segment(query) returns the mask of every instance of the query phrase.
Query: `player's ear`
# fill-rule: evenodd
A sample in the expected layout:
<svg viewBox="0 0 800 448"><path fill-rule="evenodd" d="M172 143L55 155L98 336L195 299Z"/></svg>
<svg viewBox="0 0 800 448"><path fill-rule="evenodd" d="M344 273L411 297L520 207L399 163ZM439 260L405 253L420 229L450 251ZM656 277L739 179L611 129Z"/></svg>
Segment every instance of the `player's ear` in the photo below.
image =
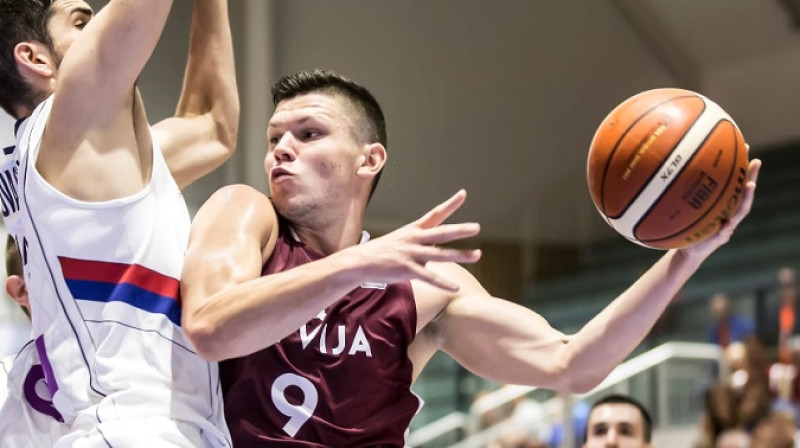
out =
<svg viewBox="0 0 800 448"><path fill-rule="evenodd" d="M46 78L54 76L55 62L49 50L44 44L37 42L20 42L14 48L13 55L21 73L25 78L33 74Z"/></svg>
<svg viewBox="0 0 800 448"><path fill-rule="evenodd" d="M10 275L6 280L6 291L10 298L16 302L25 309L30 310L30 307L26 285L24 279L18 275Z"/></svg>
<svg viewBox="0 0 800 448"><path fill-rule="evenodd" d="M358 172L360 174L369 175L373 177L379 173L383 168L386 162L387 154L385 147L380 143L376 142L364 146L363 151L363 157Z"/></svg>

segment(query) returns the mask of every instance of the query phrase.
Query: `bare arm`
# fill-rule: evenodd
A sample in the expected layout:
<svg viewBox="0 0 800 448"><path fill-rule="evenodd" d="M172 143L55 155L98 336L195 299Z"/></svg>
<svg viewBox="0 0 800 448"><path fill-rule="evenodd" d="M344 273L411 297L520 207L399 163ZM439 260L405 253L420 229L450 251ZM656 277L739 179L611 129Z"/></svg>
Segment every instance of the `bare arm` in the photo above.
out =
<svg viewBox="0 0 800 448"><path fill-rule="evenodd" d="M181 280L181 292L183 304L182 319L185 332L202 357L211 360L218 360L245 355L272 344L296 329L337 298L342 296L357 285L351 273L342 269L342 262L334 256L278 274L261 277L262 267L275 245L278 229L277 216L271 203L266 197L249 187L234 186L224 188L213 195L199 211L193 223L189 246Z"/></svg>
<svg viewBox="0 0 800 448"><path fill-rule="evenodd" d="M246 355L271 345L297 329L332 303L367 280L388 283L417 278L444 288L457 288L451 282L424 267L428 261L446 261L475 262L480 252L438 248L433 245L475 235L479 228L473 224L439 225L463 203L466 194L459 193L418 220L387 235L364 244L349 247L319 260L261 278L261 267L272 252L277 232L277 219L273 208L266 198L248 187L226 188L215 194L202 208L195 219L181 282L184 330L201 356L209 360L217 360Z"/></svg>
<svg viewBox="0 0 800 448"><path fill-rule="evenodd" d="M567 336L552 328L542 317L530 310L506 301L490 297L467 272L452 266L441 267L461 281L463 293L454 298L426 332L432 337L438 346L475 373L500 382L535 385L555 389L581 392L590 390L607 376L644 338L674 296L708 256L730 238L731 233L751 208L760 161L751 162L750 174L742 207L734 218L724 225L720 233L705 242L686 249L669 251L627 290L575 334Z"/></svg>
<svg viewBox="0 0 800 448"><path fill-rule="evenodd" d="M155 125L154 130L169 167L180 188L184 187L221 165L235 151L240 110L237 89L232 41L229 23L227 0L195 0L189 54L182 91L175 115Z"/></svg>
<svg viewBox="0 0 800 448"><path fill-rule="evenodd" d="M43 146L42 152L53 148L69 151L74 149L89 129L111 125L110 121L116 118L120 109L133 90L134 83L153 51L162 31L172 4L172 0L111 0L77 37L64 58L59 69L51 115L46 132L57 144Z"/></svg>

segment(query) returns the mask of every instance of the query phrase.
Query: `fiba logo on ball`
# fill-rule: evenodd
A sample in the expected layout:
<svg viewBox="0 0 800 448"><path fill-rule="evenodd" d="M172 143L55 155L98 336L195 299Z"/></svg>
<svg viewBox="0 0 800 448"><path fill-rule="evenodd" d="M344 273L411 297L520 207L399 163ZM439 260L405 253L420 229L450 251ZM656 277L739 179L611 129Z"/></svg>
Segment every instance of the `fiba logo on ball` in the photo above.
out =
<svg viewBox="0 0 800 448"><path fill-rule="evenodd" d="M587 166L589 190L596 208L612 228L628 239L644 246L659 249L681 248L700 242L714 234L724 222L733 215L740 205L747 175L748 157L742 134L732 118L718 105L700 94L687 90L672 88L645 91L622 102L600 124L591 143Z"/></svg>

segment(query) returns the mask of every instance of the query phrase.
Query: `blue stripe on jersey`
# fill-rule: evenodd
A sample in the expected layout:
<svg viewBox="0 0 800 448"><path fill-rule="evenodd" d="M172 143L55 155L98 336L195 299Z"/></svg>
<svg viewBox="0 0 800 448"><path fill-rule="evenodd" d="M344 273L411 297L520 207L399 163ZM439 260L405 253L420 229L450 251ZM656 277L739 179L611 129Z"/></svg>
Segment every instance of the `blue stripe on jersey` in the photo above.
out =
<svg viewBox="0 0 800 448"><path fill-rule="evenodd" d="M180 326L181 310L180 305L173 298L156 294L128 283L119 284L93 281L64 279L71 293L76 300L82 300L98 302L107 302L116 301L125 303L148 312L162 314L175 324Z"/></svg>

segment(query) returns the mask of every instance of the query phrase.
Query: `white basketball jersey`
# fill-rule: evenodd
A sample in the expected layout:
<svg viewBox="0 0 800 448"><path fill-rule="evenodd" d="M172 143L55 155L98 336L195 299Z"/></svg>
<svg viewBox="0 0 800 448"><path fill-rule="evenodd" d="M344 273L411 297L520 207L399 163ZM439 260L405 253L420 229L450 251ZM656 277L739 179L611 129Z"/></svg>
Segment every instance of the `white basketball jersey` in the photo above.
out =
<svg viewBox="0 0 800 448"><path fill-rule="evenodd" d="M1 388L6 387L6 394L0 398L0 439L4 448L33 448L53 446L58 439L67 432L68 426L63 423L63 418L54 407L47 387L42 364L39 360L34 341L31 341L17 354L0 361L0 376Z"/></svg>
<svg viewBox="0 0 800 448"><path fill-rule="evenodd" d="M32 308L33 332L54 405L68 423L93 405L97 422L163 416L199 426L211 446L230 446L229 436L224 423L217 367L198 358L180 328L179 280L191 222L182 196L170 173L157 143L153 141L153 165L150 183L136 195L103 202L84 202L68 197L51 186L35 169L41 139L52 102L52 97L37 107L32 116L19 126L13 162L6 161L2 178L16 180L15 204L3 204L10 212L5 220L20 249Z"/></svg>

